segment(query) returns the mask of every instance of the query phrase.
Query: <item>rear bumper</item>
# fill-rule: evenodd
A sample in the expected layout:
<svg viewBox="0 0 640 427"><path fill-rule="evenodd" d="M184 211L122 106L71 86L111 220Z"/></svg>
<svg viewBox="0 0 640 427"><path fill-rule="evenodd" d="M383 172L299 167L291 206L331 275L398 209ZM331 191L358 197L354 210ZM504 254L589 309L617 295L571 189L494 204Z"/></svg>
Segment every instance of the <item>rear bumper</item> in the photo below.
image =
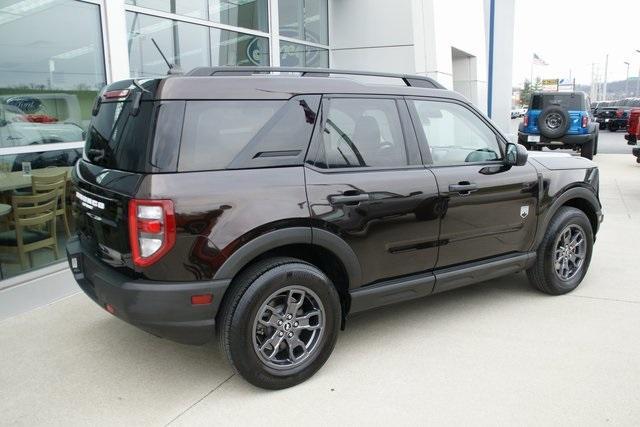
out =
<svg viewBox="0 0 640 427"><path fill-rule="evenodd" d="M223 296L230 282L225 280L194 282L156 282L144 280L135 280L116 271L83 250L77 238L71 238L66 245L68 261L75 279L83 291L95 302L104 309L110 305L115 316L133 325L154 335L187 344L204 344L214 337L215 318ZM213 303L206 305L191 305L191 295L213 294ZM77 268L73 268L72 259L77 263Z"/></svg>
<svg viewBox="0 0 640 427"><path fill-rule="evenodd" d="M588 133L586 134L573 135L569 134L563 136L559 138L550 139L542 135L535 134L540 137L540 142L528 142L528 136L532 135L525 132L519 131L518 134L518 142L521 144L525 144L542 146L553 145L558 145L551 142L560 142L566 145L582 145L586 143L592 139L593 135Z"/></svg>

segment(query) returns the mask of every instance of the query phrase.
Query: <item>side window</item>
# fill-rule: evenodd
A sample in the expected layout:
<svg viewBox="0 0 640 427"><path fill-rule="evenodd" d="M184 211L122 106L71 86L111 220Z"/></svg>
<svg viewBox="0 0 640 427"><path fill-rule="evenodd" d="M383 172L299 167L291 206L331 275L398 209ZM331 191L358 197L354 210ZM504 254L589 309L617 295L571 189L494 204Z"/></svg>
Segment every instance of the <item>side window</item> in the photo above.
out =
<svg viewBox="0 0 640 427"><path fill-rule="evenodd" d="M421 126L424 132L434 165L444 165L497 160L501 159L501 150L496 136L492 130L478 117L473 112L461 105L449 102L413 100Z"/></svg>
<svg viewBox="0 0 640 427"><path fill-rule="evenodd" d="M395 99L336 98L325 99L323 112L325 116L320 150L315 163L318 167L329 168L360 167L391 167L404 166L408 165L407 154L400 119Z"/></svg>
<svg viewBox="0 0 640 427"><path fill-rule="evenodd" d="M182 171L191 171L296 165L303 164L306 151L313 129L320 102L320 95L300 95L286 101L187 101L185 111L178 169Z"/></svg>

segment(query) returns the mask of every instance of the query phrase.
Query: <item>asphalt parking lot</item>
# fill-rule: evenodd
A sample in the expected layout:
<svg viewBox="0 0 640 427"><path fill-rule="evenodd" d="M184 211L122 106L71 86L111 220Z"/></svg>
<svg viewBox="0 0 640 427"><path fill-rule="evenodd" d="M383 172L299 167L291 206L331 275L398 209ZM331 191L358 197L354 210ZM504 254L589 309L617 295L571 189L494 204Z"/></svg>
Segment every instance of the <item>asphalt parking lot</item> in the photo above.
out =
<svg viewBox="0 0 640 427"><path fill-rule="evenodd" d="M201 347L184 346L150 336L109 315L80 294L0 322L0 424L17 425L272 425L284 422L311 425L341 424L487 424L638 425L640 416L640 289L635 275L640 224L640 168L630 154L603 154L620 150L629 153L622 134L604 132L600 140L601 194L605 217L596 245L590 270L582 285L571 294L559 297L546 296L530 288L523 273L430 297L365 313L350 320L326 366L308 382L288 390L269 392L252 387L234 374L213 344Z"/></svg>

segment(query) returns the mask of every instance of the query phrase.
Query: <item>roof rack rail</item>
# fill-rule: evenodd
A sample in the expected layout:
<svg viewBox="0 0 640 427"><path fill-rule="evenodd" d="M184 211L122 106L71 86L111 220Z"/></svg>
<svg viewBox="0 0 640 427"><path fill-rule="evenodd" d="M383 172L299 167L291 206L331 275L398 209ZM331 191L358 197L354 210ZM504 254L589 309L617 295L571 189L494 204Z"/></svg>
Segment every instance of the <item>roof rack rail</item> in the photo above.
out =
<svg viewBox="0 0 640 427"><path fill-rule="evenodd" d="M286 67L259 67L237 66L222 66L218 67L196 67L184 75L190 76L212 76L217 75L236 76L271 73L275 72L296 73L300 73L300 77L312 76L315 77L328 77L333 74L337 74L363 76L384 77L401 79L407 86L414 87L445 89L445 87L433 79L425 76L405 74L374 72L320 68Z"/></svg>

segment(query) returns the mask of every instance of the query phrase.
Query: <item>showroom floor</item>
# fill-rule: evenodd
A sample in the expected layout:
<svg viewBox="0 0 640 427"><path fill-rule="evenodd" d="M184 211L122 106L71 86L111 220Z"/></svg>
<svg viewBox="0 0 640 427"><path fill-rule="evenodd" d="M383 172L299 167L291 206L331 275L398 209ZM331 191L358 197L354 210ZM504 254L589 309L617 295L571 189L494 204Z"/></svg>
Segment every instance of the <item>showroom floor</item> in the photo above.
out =
<svg viewBox="0 0 640 427"><path fill-rule="evenodd" d="M150 336L105 313L80 294L0 322L0 424L107 425L269 425L294 422L307 425L393 423L572 425L606 424L631 425L640 423L640 287L636 276L640 230L640 167L629 154L601 154L596 158L601 167L601 194L605 215L588 276L578 290L567 296L549 297L530 289L523 273L360 315L349 322L327 364L311 380L294 388L274 393L256 389L234 374L214 346L188 347Z"/></svg>

